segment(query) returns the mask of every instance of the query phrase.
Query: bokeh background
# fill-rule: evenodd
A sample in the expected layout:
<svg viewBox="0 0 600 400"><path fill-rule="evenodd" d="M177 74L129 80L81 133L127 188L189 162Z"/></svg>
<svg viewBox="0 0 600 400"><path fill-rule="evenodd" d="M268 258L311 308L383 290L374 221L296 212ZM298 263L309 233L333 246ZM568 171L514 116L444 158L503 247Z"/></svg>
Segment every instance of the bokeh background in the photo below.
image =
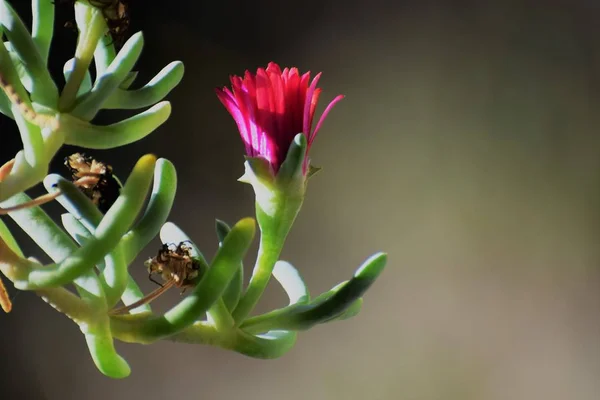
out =
<svg viewBox="0 0 600 400"><path fill-rule="evenodd" d="M131 0L132 31L144 30L146 42L137 82L144 83L174 58L185 62L184 82L169 95L174 107L170 121L141 142L119 149L93 153L125 177L138 157L150 151L175 162L181 183L171 219L189 233L209 257L215 252L214 217L232 222L254 213L251 188L235 181L243 172L243 148L232 119L214 96L213 87L228 84L228 76L263 66L270 61L323 73L321 111L327 101L341 92L347 96L331 113L311 151L313 162L325 169L311 181L305 204L282 255L301 270L314 294L348 278L366 257L378 250L389 251L389 266L365 297L363 312L353 320L322 326L300 335L296 348L279 360L261 361L211 347L164 343L148 346L119 344L118 349L132 365L132 377L122 381L109 380L95 369L78 328L32 293L16 294L13 313L0 316L0 398L5 399L263 399L551 400L600 398L600 131L600 5L590 0L536 1L370 1L308 0L298 3L272 0L238 1ZM73 32L59 25L51 55L56 78L60 80L62 64L71 57L75 41ZM1 117L1 163L20 148L12 120ZM260 311L284 304L284 293L273 283ZM146 290L152 289L140 261L130 267ZM75 149L64 149L55 160L52 170L63 173L62 158ZM179 298L175 292L156 302L166 308ZM28 253L45 259L33 245L21 236ZM29 1L12 1L28 17ZM58 217L60 208L52 203L45 208ZM155 255L153 246L142 257Z"/></svg>

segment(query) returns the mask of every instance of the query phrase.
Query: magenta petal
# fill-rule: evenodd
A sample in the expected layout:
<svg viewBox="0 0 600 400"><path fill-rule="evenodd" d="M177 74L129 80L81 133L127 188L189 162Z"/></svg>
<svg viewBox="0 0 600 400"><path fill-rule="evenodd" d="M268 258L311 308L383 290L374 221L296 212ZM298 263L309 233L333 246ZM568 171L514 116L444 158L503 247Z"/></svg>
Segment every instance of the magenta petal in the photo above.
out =
<svg viewBox="0 0 600 400"><path fill-rule="evenodd" d="M311 127L309 123L312 119L310 110L314 92L315 92L317 84L321 76L321 73L318 73L313 80L311 84L306 93L306 96L304 100L303 111L303 128L302 132L306 135L308 141L310 137L310 131Z"/></svg>
<svg viewBox="0 0 600 400"><path fill-rule="evenodd" d="M272 92L271 83L269 78L264 70L259 69L256 76L256 98L257 124L260 130L266 132L274 132L275 126L275 121L273 117L274 110L272 98Z"/></svg>
<svg viewBox="0 0 600 400"><path fill-rule="evenodd" d="M218 97L232 116L238 127L239 132L245 145L247 152L249 149L248 142L249 144L248 122L245 117L244 113L239 108L235 99L235 98L229 96L228 93L223 90L217 88L215 90Z"/></svg>
<svg viewBox="0 0 600 400"><path fill-rule="evenodd" d="M310 135L308 139L308 143L312 143L326 117L335 104L336 104L340 101L346 96L343 95L339 95L333 99L326 108L320 118L316 126L314 131Z"/></svg>
<svg viewBox="0 0 600 400"><path fill-rule="evenodd" d="M318 73L310 82L310 71L301 75L296 67L281 69L277 63L270 62L266 68L258 68L255 73L246 70L243 76L230 76L231 88L216 89L218 98L235 120L246 147L247 156L262 157L267 159L276 173L279 169L280 165L285 159L291 142L298 133L303 133L307 138L309 148L327 115L334 105L344 97L339 95L326 108L312 132L312 125L321 91L317 86L322 73ZM308 163L308 155L304 161L305 171Z"/></svg>
<svg viewBox="0 0 600 400"><path fill-rule="evenodd" d="M316 109L320 96L322 89L320 88L316 88L313 94L313 96L310 103L310 108L309 112L310 118L308 124L308 128L310 132L312 129L314 116L316 111ZM307 134L307 138L309 138L311 134Z"/></svg>
<svg viewBox="0 0 600 400"><path fill-rule="evenodd" d="M256 121L255 104L255 100L251 94L251 90L248 90L248 86L243 87L245 90L242 95L240 101L245 106L246 110L246 118L248 122L248 144L252 150L249 155L253 157L260 153L260 145L259 132L257 128ZM245 83L248 85L248 82Z"/></svg>
<svg viewBox="0 0 600 400"><path fill-rule="evenodd" d="M282 75L282 72L280 67L277 63L273 62L269 62L268 67L267 65L266 71L269 73L274 73L278 75Z"/></svg>

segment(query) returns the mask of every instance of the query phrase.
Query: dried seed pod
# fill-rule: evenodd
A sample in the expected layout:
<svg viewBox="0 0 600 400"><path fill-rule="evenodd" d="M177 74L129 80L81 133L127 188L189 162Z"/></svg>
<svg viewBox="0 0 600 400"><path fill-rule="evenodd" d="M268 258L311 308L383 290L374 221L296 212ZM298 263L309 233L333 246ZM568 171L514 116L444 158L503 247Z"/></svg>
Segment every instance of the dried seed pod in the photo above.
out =
<svg viewBox="0 0 600 400"><path fill-rule="evenodd" d="M145 263L149 273L149 280L161 286L155 290L136 302L132 304L114 309L109 313L112 315L119 315L124 314L142 305L147 304L157 298L173 286L177 287L182 289L181 293L183 294L187 288L195 286L195 279L198 278L200 271L200 266L196 259L192 258L191 247L186 242L182 242L177 245L173 244L164 244L159 250L157 256L148 259ZM164 282L163 284L153 279L154 274L160 275Z"/></svg>
<svg viewBox="0 0 600 400"><path fill-rule="evenodd" d="M128 29L130 24L129 7L128 2L121 0L88 0L91 5L101 10L108 26L111 35L115 43L119 46L121 46L124 40L126 32Z"/></svg>
<svg viewBox="0 0 600 400"><path fill-rule="evenodd" d="M150 280L162 286L163 285L153 279L153 275L159 274L165 282L173 280L176 287L183 289L182 293L188 288L193 286L193 280L198 277L199 271L199 263L191 256L191 247L186 242L182 242L177 245L171 244L163 244L156 257L148 259L145 264L148 269Z"/></svg>
<svg viewBox="0 0 600 400"><path fill-rule="evenodd" d="M129 3L127 0L88 0L89 4L101 11L108 27L108 34L111 35L116 45L120 47L123 44L126 32L130 26ZM77 0L57 0L58 4L69 4L74 5ZM64 27L71 28L75 27L73 22L67 22Z"/></svg>
<svg viewBox="0 0 600 400"><path fill-rule="evenodd" d="M72 180L80 189L99 209L102 213L106 213L119 196L122 185L120 181L112 174L112 167L91 157L81 153L76 153L65 158L65 164L72 174Z"/></svg>

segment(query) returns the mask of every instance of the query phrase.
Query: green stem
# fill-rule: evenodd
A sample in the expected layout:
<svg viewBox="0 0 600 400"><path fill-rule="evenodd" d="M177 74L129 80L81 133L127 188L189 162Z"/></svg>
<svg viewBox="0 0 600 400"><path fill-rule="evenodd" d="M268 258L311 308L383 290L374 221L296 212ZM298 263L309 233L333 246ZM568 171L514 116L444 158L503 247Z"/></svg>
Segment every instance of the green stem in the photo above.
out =
<svg viewBox="0 0 600 400"><path fill-rule="evenodd" d="M245 174L238 180L252 185L256 196L256 214L261 233L260 245L255 266L246 292L239 302L232 314L238 327L253 310L265 290L288 234L302 206L306 187L306 180L303 174L303 164L306 153L307 143L305 136L299 132L295 137L291 144L286 158L277 174L272 175L272 168L266 160L262 158L246 157Z"/></svg>
<svg viewBox="0 0 600 400"><path fill-rule="evenodd" d="M223 295L222 298L224 304L230 311L234 310L238 303L243 289L243 263L240 263L234 276ZM219 242L219 246L222 246L224 240L231 229L225 222L218 220L216 222L216 229Z"/></svg>
<svg viewBox="0 0 600 400"><path fill-rule="evenodd" d="M293 347L296 341L297 333L292 331L278 330L259 335L252 335L239 331L235 345L232 350L250 357L262 359L273 359L281 357Z"/></svg>
<svg viewBox="0 0 600 400"><path fill-rule="evenodd" d="M252 312L267 286L276 263L282 250L285 240L302 205L303 196L290 196L283 192L277 192L274 196L270 206L271 211L265 212L259 203L256 203L256 211L257 219L261 232L260 244L256 263L246 292L239 302L232 314L237 326Z"/></svg>
<svg viewBox="0 0 600 400"><path fill-rule="evenodd" d="M228 350L232 350L250 357L262 359L274 359L282 356L292 348L296 341L297 333L292 331L274 331L261 335L252 335L236 329L225 332L220 332L212 325L202 321L198 321L181 331L165 338L169 341L192 344L200 344L217 346ZM123 342L148 344L153 343L155 339L140 335L139 330L149 318L148 314L144 315L140 314L115 317L111 318L111 329L114 336Z"/></svg>
<svg viewBox="0 0 600 400"><path fill-rule="evenodd" d="M281 238L266 236L261 226L261 239L256 263L247 290L241 299L232 314L237 326L250 314L255 307L263 293L269 281L275 264L278 259L283 246L283 242L286 237Z"/></svg>
<svg viewBox="0 0 600 400"><path fill-rule="evenodd" d="M93 58L94 52L100 40L105 33L107 28L104 18L101 11L89 6L87 12L91 13L87 25L86 23L80 34L76 49L74 63L74 67L67 81L59 100L59 110L63 112L68 111L72 108L79 88L88 70Z"/></svg>
<svg viewBox="0 0 600 400"><path fill-rule="evenodd" d="M230 330L234 327L235 323L222 297L220 297L215 303L208 311L207 313L214 324L218 332L225 332Z"/></svg>
<svg viewBox="0 0 600 400"><path fill-rule="evenodd" d="M91 306L75 295L63 287L54 288L40 289L35 292L42 298L42 299L58 311L64 314L69 318L78 324L89 322L93 314Z"/></svg>
<svg viewBox="0 0 600 400"><path fill-rule="evenodd" d="M202 344L215 345L228 350L232 350L250 357L262 359L274 359L282 356L290 350L295 343L297 335L296 332L288 331L275 331L259 336L251 335L239 330L233 330L226 334L219 333L213 328L201 322L198 322L178 333L166 339L170 341L194 344Z"/></svg>

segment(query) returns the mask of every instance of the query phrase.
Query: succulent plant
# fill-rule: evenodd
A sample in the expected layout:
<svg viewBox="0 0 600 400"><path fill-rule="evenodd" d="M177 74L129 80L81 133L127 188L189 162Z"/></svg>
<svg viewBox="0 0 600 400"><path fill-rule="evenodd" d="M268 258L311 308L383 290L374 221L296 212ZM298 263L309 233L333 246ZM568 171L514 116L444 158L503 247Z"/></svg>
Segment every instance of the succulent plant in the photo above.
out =
<svg viewBox="0 0 600 400"><path fill-rule="evenodd" d="M0 218L0 271L19 290L33 290L48 303L74 321L82 331L95 364L102 373L115 379L129 376L130 367L114 348L114 340L147 344L162 340L214 345L256 358L275 358L283 355L294 345L298 332L322 323L350 318L360 312L363 294L383 270L388 257L382 252L369 257L351 279L312 299L297 269L278 257L305 198L307 182L317 169L311 165L306 153L321 123L311 132L312 121L320 91L317 87L318 75L309 86L310 73L301 76L296 68L282 70L274 63L242 78L232 77L233 90L218 89L216 93L236 121L247 150L246 171L240 180L253 186L256 196L256 217L260 233L260 247L250 282L245 286L242 262L257 232L254 218L244 218L231 227L217 219L216 232L220 248L212 260L206 260L196 243L168 219L177 187L176 169L170 161L150 155L141 156L122 186L115 186L115 198L99 207L99 202L112 178L110 168L93 160L81 161L86 168L74 182L49 173L49 163L63 145L76 145L85 149L111 149L140 140L169 119L171 103L161 100L183 79L183 64L175 60L141 89L128 90L137 73L132 70L143 49L143 33L134 33L116 53L108 11L123 19L123 0L78 0L74 4L79 35L74 57L64 65L66 84L60 92L46 67L54 26L54 3L50 0L32 0L33 20L31 34L7 1L0 0L0 25L8 41L0 45L0 112L16 121L24 148L0 167L0 214L13 220L55 263L47 265L26 257L4 222ZM145 296L128 272L128 267L157 234L165 245L147 264L149 272L161 274L164 286ZM272 275L283 287L289 296L289 305L261 315L251 315ZM178 304L162 314L152 312L149 302L172 285L187 289ZM99 126L90 122L101 109L138 109L150 107L139 114L111 125ZM41 204L54 199L64 207L60 225L41 209ZM42 181L49 194L33 200L24 193ZM4 289L0 284L0 302L7 312L12 307ZM93 60L96 74L92 81L89 70ZM76 293L65 288L72 284Z"/></svg>

